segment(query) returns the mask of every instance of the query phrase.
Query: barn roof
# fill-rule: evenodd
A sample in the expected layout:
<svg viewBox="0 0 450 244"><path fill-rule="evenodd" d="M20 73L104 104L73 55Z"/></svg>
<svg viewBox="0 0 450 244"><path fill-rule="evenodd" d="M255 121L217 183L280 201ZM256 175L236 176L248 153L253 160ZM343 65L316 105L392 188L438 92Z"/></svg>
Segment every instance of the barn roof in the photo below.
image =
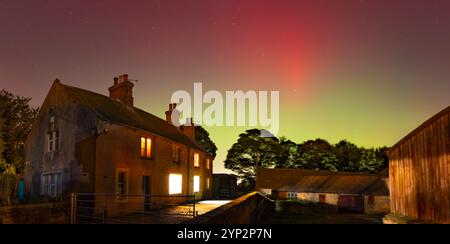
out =
<svg viewBox="0 0 450 244"><path fill-rule="evenodd" d="M69 95L93 111L101 119L112 123L134 128L167 138L203 152L208 153L204 148L192 139L183 133L176 127L170 124L164 120L156 116L135 107L128 106L118 101L103 95L79 88L66 85L56 82L56 84L62 86Z"/></svg>
<svg viewBox="0 0 450 244"><path fill-rule="evenodd" d="M412 137L414 136L432 123L443 116L444 115L448 113L450 113L450 106L449 106L438 113L433 116L429 119L424 122L418 127L412 131L403 138L400 141L390 148L389 148L388 152L396 148Z"/></svg>
<svg viewBox="0 0 450 244"><path fill-rule="evenodd" d="M361 195L389 195L389 191L387 185L383 179L383 176L378 174L353 173L345 172L318 171L314 170L288 169L274 169L258 168L257 172L256 185L257 189L271 189L281 191L293 192L316 193L354 194Z"/></svg>

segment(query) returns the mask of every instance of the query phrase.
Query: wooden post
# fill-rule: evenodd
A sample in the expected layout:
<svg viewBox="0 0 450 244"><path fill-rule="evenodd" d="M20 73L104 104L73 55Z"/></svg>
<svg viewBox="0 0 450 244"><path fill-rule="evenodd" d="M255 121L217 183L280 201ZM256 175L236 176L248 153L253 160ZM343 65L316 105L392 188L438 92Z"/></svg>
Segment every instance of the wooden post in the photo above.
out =
<svg viewBox="0 0 450 244"><path fill-rule="evenodd" d="M70 219L70 223L72 224L76 224L76 211L77 205L76 207L77 202L77 198L76 193L71 193L71 202Z"/></svg>

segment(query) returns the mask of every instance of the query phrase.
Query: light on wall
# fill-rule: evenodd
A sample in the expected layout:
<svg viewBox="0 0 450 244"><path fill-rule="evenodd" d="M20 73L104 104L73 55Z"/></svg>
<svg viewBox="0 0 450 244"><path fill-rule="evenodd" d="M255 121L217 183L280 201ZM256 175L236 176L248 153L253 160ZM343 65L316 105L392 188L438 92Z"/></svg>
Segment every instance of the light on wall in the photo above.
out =
<svg viewBox="0 0 450 244"><path fill-rule="evenodd" d="M194 176L193 183L193 187L194 187L193 191L195 192L199 192L200 190L200 177L198 176Z"/></svg>
<svg viewBox="0 0 450 244"><path fill-rule="evenodd" d="M178 194L182 193L182 175L180 174L169 174L169 194Z"/></svg>

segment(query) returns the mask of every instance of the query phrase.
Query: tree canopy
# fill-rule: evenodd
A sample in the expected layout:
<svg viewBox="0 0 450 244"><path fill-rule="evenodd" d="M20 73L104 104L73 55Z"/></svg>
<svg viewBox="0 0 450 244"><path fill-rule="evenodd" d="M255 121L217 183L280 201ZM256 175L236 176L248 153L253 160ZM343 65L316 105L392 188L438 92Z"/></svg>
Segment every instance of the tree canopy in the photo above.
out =
<svg viewBox="0 0 450 244"><path fill-rule="evenodd" d="M369 148L359 147L354 144L344 140L332 145L327 141L322 139L310 140L298 144L284 137L279 138L273 137L261 137L261 130L257 129L252 129L240 134L236 143L229 149L225 162L225 168L229 169L235 172L247 188L254 189L256 170L257 166L272 168L291 168L304 169L355 172L378 173L387 167L388 161L386 154L386 147L374 148Z"/></svg>
<svg viewBox="0 0 450 244"><path fill-rule="evenodd" d="M0 167L0 171L6 170L6 165L14 168L19 173L23 172L24 164L24 143L31 129L32 124L37 114L38 109L32 108L29 103L31 99L19 96L16 96L11 93L1 89L0 94L0 135L2 143L2 147L3 151L0 156L3 161L3 170L1 165Z"/></svg>
<svg viewBox="0 0 450 244"><path fill-rule="evenodd" d="M204 128L200 126L196 126L195 129L195 137L196 141L200 143L202 145L204 149L214 157L216 156L217 147L216 146L212 140L211 140L208 132Z"/></svg>

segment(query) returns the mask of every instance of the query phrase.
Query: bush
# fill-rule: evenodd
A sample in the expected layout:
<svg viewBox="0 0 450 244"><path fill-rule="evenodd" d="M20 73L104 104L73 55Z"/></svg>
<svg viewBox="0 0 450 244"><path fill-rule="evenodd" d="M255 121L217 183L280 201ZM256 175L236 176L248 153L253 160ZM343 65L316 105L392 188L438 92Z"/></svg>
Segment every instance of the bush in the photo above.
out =
<svg viewBox="0 0 450 244"><path fill-rule="evenodd" d="M12 167L8 167L4 172L0 174L0 206L7 206L11 205L15 203L16 195L16 188L19 177L15 174L15 169Z"/></svg>

